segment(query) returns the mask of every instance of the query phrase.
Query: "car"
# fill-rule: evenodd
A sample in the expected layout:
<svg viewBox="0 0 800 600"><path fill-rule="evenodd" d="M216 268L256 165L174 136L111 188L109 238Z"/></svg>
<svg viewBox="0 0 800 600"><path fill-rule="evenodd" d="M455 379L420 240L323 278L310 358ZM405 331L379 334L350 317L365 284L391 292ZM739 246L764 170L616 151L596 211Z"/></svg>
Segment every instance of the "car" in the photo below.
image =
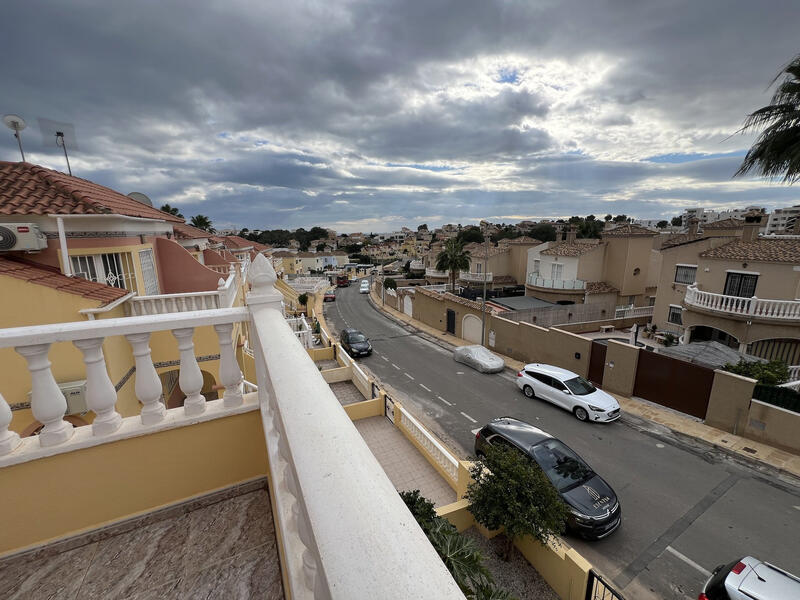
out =
<svg viewBox="0 0 800 600"><path fill-rule="evenodd" d="M372 354L372 347L369 341L365 335L357 329L347 328L340 333L340 344L351 357L368 356Z"/></svg>
<svg viewBox="0 0 800 600"><path fill-rule="evenodd" d="M594 387L590 382L571 371L555 366L538 363L526 364L517 374L516 384L528 398L540 398L572 412L581 421L610 422L620 418L620 407L616 399L607 393Z"/></svg>
<svg viewBox="0 0 800 600"><path fill-rule="evenodd" d="M349 279L346 275L339 275L338 277L337 275L336 283L337 287L349 287L350 284Z"/></svg>
<svg viewBox="0 0 800 600"><path fill-rule="evenodd" d="M505 366L504 360L497 356L481 345L470 345L457 348L453 353L453 357L456 362L462 363L483 373L495 373L503 371Z"/></svg>
<svg viewBox="0 0 800 600"><path fill-rule="evenodd" d="M787 600L800 598L800 578L770 564L749 556L747 556L715 568L697 600Z"/></svg>
<svg viewBox="0 0 800 600"><path fill-rule="evenodd" d="M323 297L323 301L325 302L336 301L336 295L335 290L331 289L325 292Z"/></svg>
<svg viewBox="0 0 800 600"><path fill-rule="evenodd" d="M621 524L621 507L617 496L608 483L592 470L590 466L576 453L561 441L533 425L511 417L501 417L490 422L477 432L475 442L475 453L479 458L485 455L486 447L501 445L514 448L533 460L542 470L568 507L566 524L569 531L587 539L602 539L617 530Z"/></svg>
<svg viewBox="0 0 800 600"><path fill-rule="evenodd" d="M370 285L368 280L367 279L363 279L360 284L359 292L362 294L369 293L370 289Z"/></svg>

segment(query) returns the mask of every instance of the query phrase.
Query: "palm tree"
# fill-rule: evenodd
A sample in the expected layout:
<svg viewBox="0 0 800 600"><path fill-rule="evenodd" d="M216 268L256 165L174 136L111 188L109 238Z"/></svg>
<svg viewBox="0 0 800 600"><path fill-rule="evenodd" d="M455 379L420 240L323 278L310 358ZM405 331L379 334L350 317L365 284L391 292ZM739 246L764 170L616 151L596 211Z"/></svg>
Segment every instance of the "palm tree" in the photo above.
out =
<svg viewBox="0 0 800 600"><path fill-rule="evenodd" d="M179 211L179 209L168 204L164 204L160 210L183 219L184 217Z"/></svg>
<svg viewBox="0 0 800 600"><path fill-rule="evenodd" d="M190 224L195 227L201 229L210 233L215 233L215 230L212 226L212 222L206 215L199 214L191 217Z"/></svg>
<svg viewBox="0 0 800 600"><path fill-rule="evenodd" d="M785 74L784 78L774 93L770 104L750 114L745 121L742 132L757 128L765 127L745 157L742 164L734 176L743 175L752 170L770 178L782 177L782 181L791 184L800 179L800 55L798 55L774 78L773 84Z"/></svg>
<svg viewBox="0 0 800 600"><path fill-rule="evenodd" d="M464 244L456 238L450 238L445 243L442 251L436 256L436 269L440 271L450 271L451 291L455 291L456 272L470 268L470 255L469 251L464 250Z"/></svg>

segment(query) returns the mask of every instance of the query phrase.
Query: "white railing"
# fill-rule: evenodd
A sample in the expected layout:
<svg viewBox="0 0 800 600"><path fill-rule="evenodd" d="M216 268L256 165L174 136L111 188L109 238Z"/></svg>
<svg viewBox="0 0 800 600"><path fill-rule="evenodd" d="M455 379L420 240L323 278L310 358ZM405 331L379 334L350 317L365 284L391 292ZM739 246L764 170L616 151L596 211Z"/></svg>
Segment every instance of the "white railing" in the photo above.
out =
<svg viewBox="0 0 800 600"><path fill-rule="evenodd" d="M317 293L327 288L331 285L327 278L309 277L298 277L287 282L290 286L293 289L299 293Z"/></svg>
<svg viewBox="0 0 800 600"><path fill-rule="evenodd" d="M224 275L228 275L231 269L230 265L203 265L207 268L213 271Z"/></svg>
<svg viewBox="0 0 800 600"><path fill-rule="evenodd" d="M418 271L425 269L425 266L423 262L419 260L412 260L409 265L409 269L411 270Z"/></svg>
<svg viewBox="0 0 800 600"><path fill-rule="evenodd" d="M130 316L156 315L181 312L229 308L233 306L238 292L236 273L229 273L227 279L220 279L219 286L216 291L208 291L142 296L133 296L126 305Z"/></svg>
<svg viewBox="0 0 800 600"><path fill-rule="evenodd" d="M756 297L748 298L720 294L698 290L695 285L689 285L686 290L685 299L686 304L692 306L716 312L749 317L757 317L789 321L800 321L800 300L784 300L760 299Z"/></svg>
<svg viewBox="0 0 800 600"><path fill-rule="evenodd" d="M586 282L582 280L576 279L565 280L559 279L548 279L540 277L537 273L530 273L527 277L527 284L536 287L552 289L577 290L584 290L586 287Z"/></svg>
<svg viewBox="0 0 800 600"><path fill-rule="evenodd" d="M401 423L409 433L434 459L439 465L451 478L454 482L458 480L458 471L459 463L457 459L437 440L403 407L399 406L401 417Z"/></svg>
<svg viewBox="0 0 800 600"><path fill-rule="evenodd" d="M479 273L464 271L460 271L458 278L463 281L476 282L492 282L493 276L492 272L483 273Z"/></svg>
<svg viewBox="0 0 800 600"><path fill-rule="evenodd" d="M449 273L446 271L440 271L433 268L425 268L425 275L429 277L445 278L449 277Z"/></svg>
<svg viewBox="0 0 800 600"><path fill-rule="evenodd" d="M286 319L287 321L297 337L306 349L313 348L313 336L311 328L303 314L299 317Z"/></svg>
<svg viewBox="0 0 800 600"><path fill-rule="evenodd" d="M636 317L651 317L653 314L654 306L645 306L643 307L618 307L615 311L615 318L618 319Z"/></svg>
<svg viewBox="0 0 800 600"><path fill-rule="evenodd" d="M790 383L793 382L800 381L800 365L788 366L789 376L788 380Z"/></svg>

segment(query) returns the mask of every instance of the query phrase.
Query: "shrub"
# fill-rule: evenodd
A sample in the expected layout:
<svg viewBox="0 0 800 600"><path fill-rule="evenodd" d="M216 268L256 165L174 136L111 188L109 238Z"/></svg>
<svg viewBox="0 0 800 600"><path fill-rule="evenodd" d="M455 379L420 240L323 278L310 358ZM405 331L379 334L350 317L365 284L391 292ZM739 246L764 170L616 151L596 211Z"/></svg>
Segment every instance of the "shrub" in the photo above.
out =
<svg viewBox="0 0 800 600"><path fill-rule="evenodd" d="M736 364L729 363L724 366L723 370L754 379L756 379L759 384L775 386L787 382L789 378L789 373L787 365L782 361L778 360L774 360L767 362L749 362L742 359Z"/></svg>

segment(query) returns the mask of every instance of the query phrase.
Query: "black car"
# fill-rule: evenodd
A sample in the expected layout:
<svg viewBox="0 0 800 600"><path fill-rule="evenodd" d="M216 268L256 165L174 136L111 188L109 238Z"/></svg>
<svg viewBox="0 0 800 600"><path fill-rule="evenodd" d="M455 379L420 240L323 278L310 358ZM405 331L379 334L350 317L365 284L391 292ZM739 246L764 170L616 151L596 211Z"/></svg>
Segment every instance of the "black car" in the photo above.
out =
<svg viewBox="0 0 800 600"><path fill-rule="evenodd" d="M353 357L364 356L369 356L372 352L372 347L365 335L358 330L351 328L343 330L340 335L340 342L342 346L349 355Z"/></svg>
<svg viewBox="0 0 800 600"><path fill-rule="evenodd" d="M594 472L582 458L564 443L545 432L525 422L509 417L503 417L492 421L477 432L475 443L475 452L478 457L484 456L487 445L501 444L515 448L533 460L544 472L568 507L567 527L571 532L590 539L600 539L609 535L621 525L621 509L617 496L607 482Z"/></svg>

